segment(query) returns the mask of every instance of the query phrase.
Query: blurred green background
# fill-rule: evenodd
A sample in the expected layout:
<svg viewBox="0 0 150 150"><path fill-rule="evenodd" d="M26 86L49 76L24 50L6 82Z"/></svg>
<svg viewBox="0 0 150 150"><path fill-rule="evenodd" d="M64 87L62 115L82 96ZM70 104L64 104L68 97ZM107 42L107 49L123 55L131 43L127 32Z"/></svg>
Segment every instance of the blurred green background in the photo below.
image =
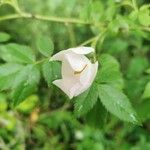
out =
<svg viewBox="0 0 150 150"><path fill-rule="evenodd" d="M19 8L24 12L49 16L56 16L68 18L77 18L89 22L95 23L99 22L99 25L90 25L63 23L39 20L34 18L30 19L22 18L2 21L0 20L0 38L1 44L14 43L22 44L30 46L34 51L39 61L43 57L38 52L36 42L41 36L47 36L51 38L54 43L54 53L67 48L77 46L91 38L96 36L104 31L104 36L97 41L96 49L99 56L103 53L108 53L113 56L119 61L124 80L124 90L143 122L142 126L137 126L121 121L117 118L109 114L106 123L102 129L94 128L88 125L83 118L75 118L73 110L73 105L65 96L61 94L59 90L53 87L48 87L43 78L41 79L36 94L30 95L23 103L19 104L16 108L12 107L12 101L9 90L0 92L0 149L5 150L65 150L150 150L150 10L150 5L148 0L138 0L135 6L134 3L136 1L124 0L44 0L18 0ZM13 14L17 11L11 5L2 3L14 1L12 0L1 0L0 13L0 19L5 15ZM0 64L4 62L0 57ZM5 32L5 37L1 34Z"/></svg>

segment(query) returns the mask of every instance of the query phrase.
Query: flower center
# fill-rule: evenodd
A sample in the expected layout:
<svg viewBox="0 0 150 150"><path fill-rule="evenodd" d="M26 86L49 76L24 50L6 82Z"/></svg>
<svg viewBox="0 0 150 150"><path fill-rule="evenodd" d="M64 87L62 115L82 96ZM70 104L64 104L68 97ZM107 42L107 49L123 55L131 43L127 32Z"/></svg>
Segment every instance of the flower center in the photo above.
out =
<svg viewBox="0 0 150 150"><path fill-rule="evenodd" d="M83 68L82 70L78 71L74 71L74 75L79 75L80 74L86 69L87 65L87 63Z"/></svg>

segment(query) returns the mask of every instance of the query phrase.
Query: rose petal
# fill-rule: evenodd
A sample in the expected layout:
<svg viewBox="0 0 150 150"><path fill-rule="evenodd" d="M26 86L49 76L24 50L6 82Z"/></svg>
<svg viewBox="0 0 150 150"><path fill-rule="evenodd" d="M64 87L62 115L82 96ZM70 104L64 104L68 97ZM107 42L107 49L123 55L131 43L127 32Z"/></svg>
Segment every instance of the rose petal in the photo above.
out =
<svg viewBox="0 0 150 150"><path fill-rule="evenodd" d="M68 51L69 50L65 50L61 51L52 56L49 61L56 61L54 60L63 61L64 59L64 53L65 55Z"/></svg>
<svg viewBox="0 0 150 150"><path fill-rule="evenodd" d="M68 95L68 96L71 100L73 98L76 91L80 86L79 83L75 82L77 81L72 78L68 78L67 80L61 79L53 81L53 85L54 84L58 87L67 95Z"/></svg>
<svg viewBox="0 0 150 150"><path fill-rule="evenodd" d="M78 54L84 54L84 55L88 54L95 51L94 50L92 47L79 47L75 48L71 48L67 50L70 50L75 53Z"/></svg>
<svg viewBox="0 0 150 150"><path fill-rule="evenodd" d="M74 95L75 96L77 96L82 93L89 88L92 84L96 76L98 67L98 62L94 63L96 64L91 64L90 68L88 68L85 72L85 74L83 73L80 78L80 82L82 83L82 87L81 85L80 87L76 92Z"/></svg>
<svg viewBox="0 0 150 150"><path fill-rule="evenodd" d="M80 72L85 66L86 65L90 63L89 59L83 55L81 55L73 53L69 53L65 54L66 61L67 60L74 71L79 71Z"/></svg>

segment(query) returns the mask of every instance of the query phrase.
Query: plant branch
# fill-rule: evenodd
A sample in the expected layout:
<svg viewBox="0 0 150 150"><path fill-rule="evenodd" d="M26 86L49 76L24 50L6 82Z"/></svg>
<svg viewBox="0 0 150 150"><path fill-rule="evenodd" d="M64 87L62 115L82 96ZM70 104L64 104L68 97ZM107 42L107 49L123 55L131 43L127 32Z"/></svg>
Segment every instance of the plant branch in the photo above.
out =
<svg viewBox="0 0 150 150"><path fill-rule="evenodd" d="M91 43L96 40L98 36L95 36L85 41L78 46L83 46L88 44Z"/></svg>
<svg viewBox="0 0 150 150"><path fill-rule="evenodd" d="M55 22L64 23L79 24L90 25L94 23L92 23L78 19L72 18L63 18L59 17L47 16L35 14L34 16L34 14L26 13L21 13L19 14L12 14L4 16L2 16L0 17L0 21L2 21L14 19L23 18L30 19L34 19L48 21Z"/></svg>

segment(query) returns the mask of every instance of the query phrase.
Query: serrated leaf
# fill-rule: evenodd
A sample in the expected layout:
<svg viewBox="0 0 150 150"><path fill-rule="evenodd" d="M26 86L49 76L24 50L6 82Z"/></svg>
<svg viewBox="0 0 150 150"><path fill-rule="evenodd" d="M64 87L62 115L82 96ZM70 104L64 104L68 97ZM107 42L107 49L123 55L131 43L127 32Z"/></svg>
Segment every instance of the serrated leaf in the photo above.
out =
<svg viewBox="0 0 150 150"><path fill-rule="evenodd" d="M90 88L83 93L79 95L79 96L74 99L75 103L75 110L74 110L76 115L80 116L85 114L92 109L97 100L98 96L98 93L97 84L93 84Z"/></svg>
<svg viewBox="0 0 150 150"><path fill-rule="evenodd" d="M23 66L18 64L10 63L5 63L7 64L0 65L0 88L1 90L5 90L11 88L13 86L14 80L14 79L19 71L23 68Z"/></svg>
<svg viewBox="0 0 150 150"><path fill-rule="evenodd" d="M49 61L51 62L48 61L44 63L43 62L42 69L43 75L46 82L47 82L48 86L50 86L52 82L53 81L57 79L60 79L61 77L61 64L59 62L53 61L55 62Z"/></svg>
<svg viewBox="0 0 150 150"><path fill-rule="evenodd" d="M31 63L35 62L35 56L30 48L26 46L12 43L13 44L9 44L0 46L0 51L1 55L0 57L7 62L23 63Z"/></svg>
<svg viewBox="0 0 150 150"><path fill-rule="evenodd" d="M17 87L14 91L12 95L13 101L13 106L16 106L22 102L24 101L22 100L24 100L29 96L35 92L37 88L37 86L34 82L34 84L30 84L26 85L25 81L23 82L19 85Z"/></svg>
<svg viewBox="0 0 150 150"><path fill-rule="evenodd" d="M99 99L94 106L86 115L86 120L89 125L93 127L100 128L102 128L106 122L107 111L104 107L100 101Z"/></svg>
<svg viewBox="0 0 150 150"><path fill-rule="evenodd" d="M150 98L150 81L149 81L146 86L142 97L145 99L146 98Z"/></svg>
<svg viewBox="0 0 150 150"><path fill-rule="evenodd" d="M116 87L120 89L122 89L123 85L123 81L121 72L120 71L120 67L118 61L113 57L107 54L103 54L99 59L100 63L100 68L97 75L96 80L96 82L101 83L106 83L111 84Z"/></svg>
<svg viewBox="0 0 150 150"><path fill-rule="evenodd" d="M35 92L37 88L37 85L40 79L40 73L37 67L33 65L28 65L24 67L17 75L14 80L13 88L12 99L13 97L13 102L14 106L16 106L26 99L29 96Z"/></svg>
<svg viewBox="0 0 150 150"><path fill-rule="evenodd" d="M129 100L126 95L121 92L121 91L114 87L110 85L102 84L101 83L98 87L99 92L99 96L101 101L107 110L122 120L134 123L135 124L139 124L139 121L138 121L136 112L135 112L130 103Z"/></svg>
<svg viewBox="0 0 150 150"><path fill-rule="evenodd" d="M0 42L5 42L9 40L10 39L10 35L4 32L0 32Z"/></svg>
<svg viewBox="0 0 150 150"><path fill-rule="evenodd" d="M36 43L38 50L40 53L47 57L50 57L52 54L54 49L54 45L51 39L46 36L43 36L39 37Z"/></svg>
<svg viewBox="0 0 150 150"><path fill-rule="evenodd" d="M29 83L33 83L38 84L38 83L40 79L40 73L37 67L37 66L32 65L28 65L24 67L19 71L14 80L13 87L14 88L15 88L19 85L24 81L26 81L26 85L31 84Z"/></svg>

